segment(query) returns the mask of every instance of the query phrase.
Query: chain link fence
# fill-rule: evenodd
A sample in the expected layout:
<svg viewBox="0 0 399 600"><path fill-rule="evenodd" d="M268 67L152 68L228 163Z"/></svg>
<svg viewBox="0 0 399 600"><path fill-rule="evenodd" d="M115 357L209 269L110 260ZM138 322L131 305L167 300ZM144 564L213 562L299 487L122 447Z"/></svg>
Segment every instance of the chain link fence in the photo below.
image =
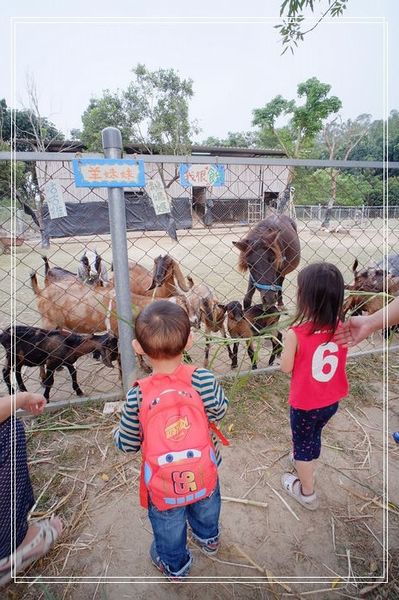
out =
<svg viewBox="0 0 399 600"><path fill-rule="evenodd" d="M244 299L249 277L237 270L238 252L232 243L244 237L253 224L276 212L285 212L295 218L301 245L301 260L299 268L316 261L329 261L340 267L347 285L353 282L352 266L356 258L360 267L379 264L388 255L399 255L398 230L399 207L378 206L368 206L360 183L370 171L383 178L381 164L369 163L338 164L325 161L291 161L282 159L196 156L183 157L139 156L145 162L145 180L162 179L171 200L171 213L178 240L167 234L171 217L156 214L145 188L125 189L127 231L120 232L127 240L129 261L137 263L152 273L155 259L160 255L170 255L179 266L184 277L190 276L195 283L204 283L211 288L220 303ZM10 313L14 323L43 328L43 323L29 275L35 271L40 291L44 288L45 263L42 256L47 258L49 267L59 267L76 274L85 250L99 254L112 283L112 253L106 189L79 188L75 186L71 160L75 155L63 153L17 153L17 165L31 170L31 195L11 211L8 197L3 199L0 211L0 240L3 252L0 258L0 274L2 281L0 296L0 329L10 326ZM92 398L110 398L122 394L118 368L108 366L90 351L76 361L77 379L84 394ZM224 164L225 178L222 186L196 185L184 188L179 181L179 168L182 163ZM231 373L231 364L220 333L212 332L210 366L219 375ZM61 186L67 213L65 217L51 219L44 189L50 180L57 180ZM279 329L284 330L295 307L297 269L285 278L283 294L286 313L280 317ZM68 369L55 370L51 401L72 400L74 396ZM336 198L345 196L345 206L334 205L324 187L317 188L317 172L328 178L334 170ZM268 367L273 333L257 340L258 368ZM190 354L192 361L201 365L204 359L205 336L203 328L194 330L195 345ZM24 366L21 373L28 390L40 391L39 369ZM240 343L238 371L247 371L252 367L244 344ZM382 338L373 341L376 350L383 344ZM6 383L1 381L0 392L7 393ZM112 286L102 288L103 293L112 293ZM260 303L260 297L257 291L252 303ZM340 190L340 173L346 174ZM370 348L370 342L365 342L363 349ZM0 160L10 159L3 153Z"/></svg>

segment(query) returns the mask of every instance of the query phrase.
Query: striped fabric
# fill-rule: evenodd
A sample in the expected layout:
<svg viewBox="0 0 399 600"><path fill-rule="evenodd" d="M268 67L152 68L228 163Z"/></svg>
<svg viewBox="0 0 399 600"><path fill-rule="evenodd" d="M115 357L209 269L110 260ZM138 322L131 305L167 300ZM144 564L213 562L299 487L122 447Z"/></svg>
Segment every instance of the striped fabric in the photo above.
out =
<svg viewBox="0 0 399 600"><path fill-rule="evenodd" d="M138 416L141 399L142 401L140 387L134 386L127 394L125 403L122 409L122 413L119 425L114 432L114 442L117 448L124 452L137 452L140 448L139 420ZM222 388L210 371L199 367L193 374L191 383L193 387L199 394L204 404L209 421L216 422L220 421L225 414L228 404L228 400L225 396ZM216 452L217 464L221 464L221 458L217 436L212 432L212 438Z"/></svg>

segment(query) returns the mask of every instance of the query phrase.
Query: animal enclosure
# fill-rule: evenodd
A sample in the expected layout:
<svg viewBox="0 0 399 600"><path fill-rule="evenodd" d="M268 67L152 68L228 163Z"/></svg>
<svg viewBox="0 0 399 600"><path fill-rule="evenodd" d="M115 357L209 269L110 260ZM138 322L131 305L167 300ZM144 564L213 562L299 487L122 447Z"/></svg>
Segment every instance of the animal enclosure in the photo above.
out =
<svg viewBox="0 0 399 600"><path fill-rule="evenodd" d="M167 215L156 215L145 187L125 193L126 213L133 215L127 221L127 231L119 234L127 237L128 259L152 273L157 256L169 254L179 266L184 278L191 277L193 284L206 284L220 303L243 301L248 286L248 273L240 273L237 268L239 252L232 243L243 239L256 222L277 212L288 214L296 221L301 250L299 267L287 274L283 286L284 310L278 324L278 332L284 332L295 307L297 270L311 262L330 261L341 269L346 283L351 285L353 278L352 266L356 258L360 267L376 264L386 256L399 253L399 216L392 207L388 210L381 197L381 207L367 208L367 197L362 206L351 208L351 190L347 188L348 206L336 208L327 216L326 200L320 191L319 206L306 207L295 194L295 167L286 159L219 157L217 163L225 165L225 182L223 187L182 187L178 182L179 165L188 158L143 156L147 181L162 176L169 188L173 219L177 234L177 241L168 235L172 222ZM79 264L85 251L96 252L111 281L100 288L99 310L108 310L112 290L112 267L113 257L108 220L108 203L102 190L74 188L70 155L46 153L44 161L36 154L36 170L38 190L36 209L39 227L25 214L1 210L3 231L16 232L23 243L12 248L12 254L0 254L0 274L2 281L0 296L0 328L5 329L11 322L42 328L42 320L30 280L32 270L36 273L39 289L45 288L45 265L41 255L47 256L49 268L60 267L78 276ZM77 360L77 380L85 395L97 398L121 395L117 365L112 369L89 354ZM231 364L221 332L212 330L209 366L219 375L231 373ZM49 179L59 180L64 194L67 216L51 220L43 191ZM50 401L72 400L74 396L67 370L56 371ZM258 369L268 367L275 331L253 339ZM191 360L197 364L203 364L205 347L204 325L194 330L195 345L190 352ZM23 367L23 374L28 390L40 391L39 368ZM252 369L245 344L240 342L237 373ZM353 168L346 167L353 175L377 166L364 163ZM376 338L371 347L368 341L362 348L380 348L382 338ZM310 183L314 170L304 161L296 161L306 168ZM319 161L318 169L331 169L330 163ZM257 290L251 304L258 304L262 301ZM359 190L353 189L353 201L359 198ZM201 157L203 163L213 162L210 157ZM7 388L2 380L0 392L5 393ZM73 291L64 284L66 294ZM5 355L1 350L0 360L5 361ZM199 157L192 157L193 162L199 162Z"/></svg>

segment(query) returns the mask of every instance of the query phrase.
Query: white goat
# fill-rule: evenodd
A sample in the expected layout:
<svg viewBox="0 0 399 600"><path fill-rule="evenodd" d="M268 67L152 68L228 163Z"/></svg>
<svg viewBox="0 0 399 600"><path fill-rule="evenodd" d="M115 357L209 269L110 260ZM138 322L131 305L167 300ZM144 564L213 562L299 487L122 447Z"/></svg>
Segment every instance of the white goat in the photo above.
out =
<svg viewBox="0 0 399 600"><path fill-rule="evenodd" d="M82 282L91 284L95 283L106 287L109 283L109 280L106 266L101 256L97 252L97 250L92 251L87 249L86 248L79 262L77 273L78 277Z"/></svg>

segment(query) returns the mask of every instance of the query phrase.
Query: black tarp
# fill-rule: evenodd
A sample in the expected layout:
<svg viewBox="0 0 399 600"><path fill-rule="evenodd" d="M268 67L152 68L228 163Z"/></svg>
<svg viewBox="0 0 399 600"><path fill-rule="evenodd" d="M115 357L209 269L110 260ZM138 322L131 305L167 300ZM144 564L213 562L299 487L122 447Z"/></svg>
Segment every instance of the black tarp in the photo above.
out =
<svg viewBox="0 0 399 600"><path fill-rule="evenodd" d="M127 231L166 231L173 237L173 230L188 229L192 227L191 201L189 197L173 199L171 215L156 215L151 201L148 197L132 193L125 193ZM108 202L66 203L67 216L56 219L50 219L47 204L43 208L44 226L46 234L50 237L70 237L88 235L106 234L110 233L108 210Z"/></svg>

